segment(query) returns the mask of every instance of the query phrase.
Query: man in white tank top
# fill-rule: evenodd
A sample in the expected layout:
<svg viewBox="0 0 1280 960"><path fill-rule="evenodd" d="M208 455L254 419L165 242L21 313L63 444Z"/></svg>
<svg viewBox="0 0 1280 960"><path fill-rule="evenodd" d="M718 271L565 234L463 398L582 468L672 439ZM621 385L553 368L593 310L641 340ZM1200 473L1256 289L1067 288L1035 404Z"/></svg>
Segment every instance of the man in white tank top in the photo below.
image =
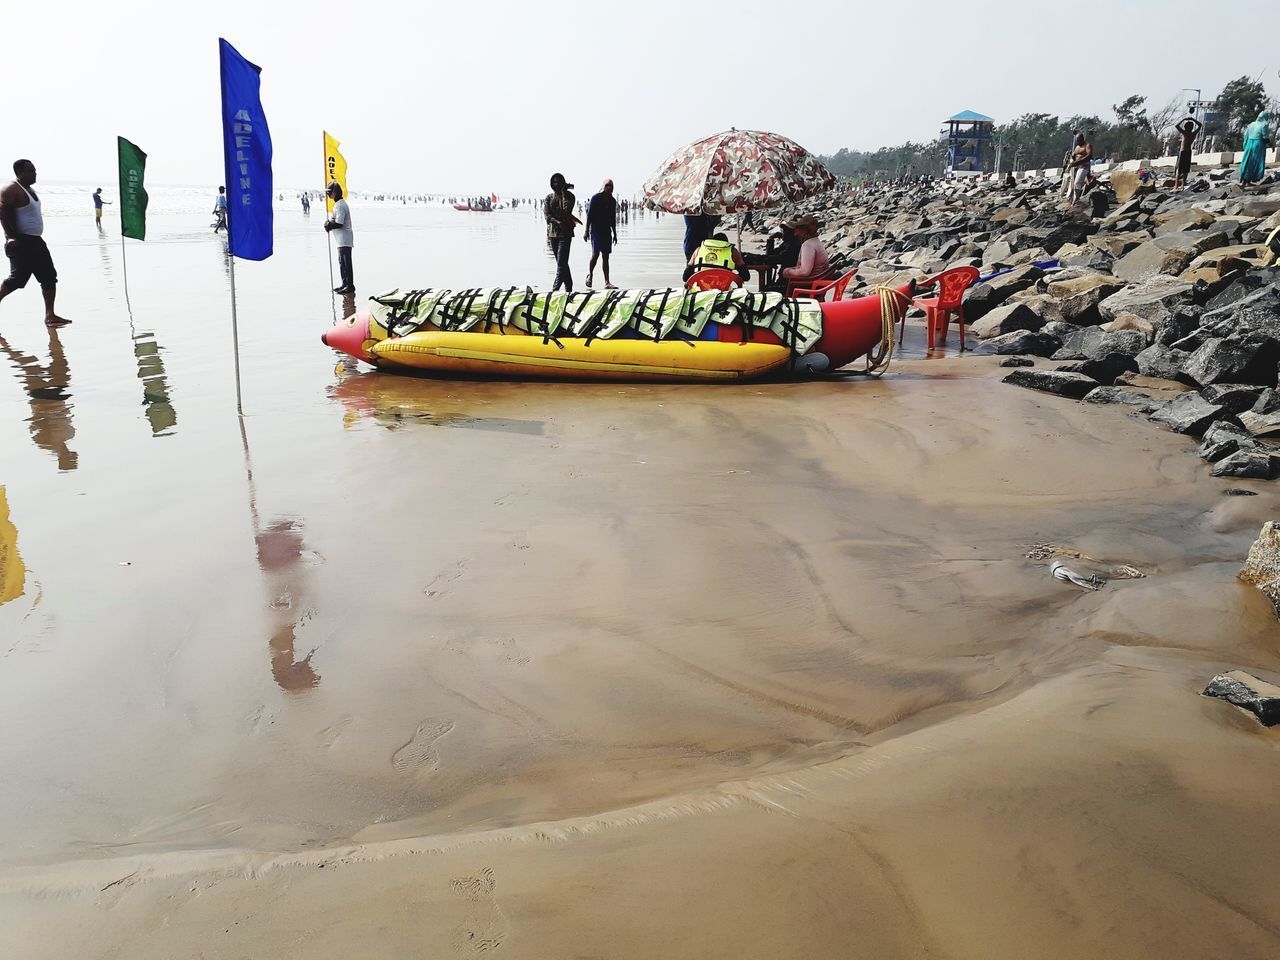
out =
<svg viewBox="0 0 1280 960"><path fill-rule="evenodd" d="M63 325L71 322L57 315L54 309L57 275L50 253L43 239L43 220L40 200L32 188L36 180L36 168L29 160L21 159L14 162L15 181L0 189L0 222L5 238L5 253L10 263L10 274L0 285L0 300L24 286L33 275L41 286L46 310L45 321L50 327Z"/></svg>

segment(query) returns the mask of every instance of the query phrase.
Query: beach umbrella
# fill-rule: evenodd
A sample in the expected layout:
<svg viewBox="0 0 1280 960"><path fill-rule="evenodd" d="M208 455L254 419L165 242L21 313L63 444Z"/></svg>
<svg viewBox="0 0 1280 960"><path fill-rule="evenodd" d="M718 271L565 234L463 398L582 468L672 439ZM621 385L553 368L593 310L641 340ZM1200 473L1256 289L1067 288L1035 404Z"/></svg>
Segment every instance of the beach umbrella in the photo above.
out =
<svg viewBox="0 0 1280 960"><path fill-rule="evenodd" d="M836 185L837 179L816 157L790 139L771 132L733 129L692 142L671 154L644 186L645 201L670 213L692 215L730 213L771 208L826 192Z"/></svg>

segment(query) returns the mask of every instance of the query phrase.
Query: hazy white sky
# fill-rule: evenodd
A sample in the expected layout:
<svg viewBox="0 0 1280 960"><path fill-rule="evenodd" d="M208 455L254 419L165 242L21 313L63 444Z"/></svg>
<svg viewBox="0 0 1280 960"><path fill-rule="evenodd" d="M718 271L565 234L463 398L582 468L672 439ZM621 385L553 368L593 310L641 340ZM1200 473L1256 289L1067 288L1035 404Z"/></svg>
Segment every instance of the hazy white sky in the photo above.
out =
<svg viewBox="0 0 1280 960"><path fill-rule="evenodd" d="M1108 4L833 0L633 3L466 0L450 3L383 0L194 4L169 0L46 0L11 18L3 54L3 171L17 155L33 158L43 179L95 179L114 192L116 134L128 137L148 152L148 179L157 183L221 183L217 38L223 36L263 69L263 99L274 142L276 184L285 187L322 186L321 129L342 140L353 190L541 193L551 172L562 169L582 194L610 175L623 195L634 193L672 148L729 126L776 130L816 152L869 148L935 136L942 118L966 107L1005 120L1029 111L1107 114L1111 104L1136 91L1158 105L1192 85L1210 96L1234 76L1262 76L1272 94L1280 94L1280 1L1212 4L1199 0L1113 0Z"/></svg>

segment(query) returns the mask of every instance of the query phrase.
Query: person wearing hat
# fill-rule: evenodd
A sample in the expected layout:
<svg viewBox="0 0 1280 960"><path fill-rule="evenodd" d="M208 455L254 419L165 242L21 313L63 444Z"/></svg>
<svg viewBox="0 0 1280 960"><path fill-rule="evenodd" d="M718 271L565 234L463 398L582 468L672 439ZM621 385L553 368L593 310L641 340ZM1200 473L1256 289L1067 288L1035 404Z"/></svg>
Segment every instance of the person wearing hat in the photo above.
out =
<svg viewBox="0 0 1280 960"><path fill-rule="evenodd" d="M782 273L784 278L789 281L814 279L826 276L830 270L830 260L824 245L818 236L820 225L816 219L808 214L789 221L785 224L792 229L796 238L800 243L799 257L794 267L783 268Z"/></svg>
<svg viewBox="0 0 1280 960"><path fill-rule="evenodd" d="M340 286L334 289L334 293L351 294L355 292L353 277L352 252L353 238L351 219L348 203L344 198L341 186L336 182L329 182L325 192L334 202L333 209L324 223L324 229L328 232L335 232L341 281Z"/></svg>
<svg viewBox="0 0 1280 960"><path fill-rule="evenodd" d="M556 270L552 291L556 291L563 285L567 292L572 292L573 282L569 262L569 255L575 227L582 222L574 215L576 199L571 190L574 185L567 183L563 174L555 173L550 178L551 192L544 198L543 211L547 226L548 244L556 262Z"/></svg>

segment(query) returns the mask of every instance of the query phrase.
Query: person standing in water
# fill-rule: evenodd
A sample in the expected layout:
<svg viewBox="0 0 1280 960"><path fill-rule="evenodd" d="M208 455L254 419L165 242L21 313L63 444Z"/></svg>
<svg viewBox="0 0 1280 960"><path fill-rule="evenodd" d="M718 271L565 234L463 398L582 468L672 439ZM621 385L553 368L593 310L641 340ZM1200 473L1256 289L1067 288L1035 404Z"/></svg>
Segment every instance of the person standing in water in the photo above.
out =
<svg viewBox="0 0 1280 960"><path fill-rule="evenodd" d="M227 229L227 199L225 193L225 186L218 187L218 194L215 199L215 205L213 212L215 219L213 227L215 233L219 231Z"/></svg>
<svg viewBox="0 0 1280 960"><path fill-rule="evenodd" d="M104 204L109 204L109 201L105 201L102 197L103 188L98 187L93 195L93 200L95 211L95 218L96 226L101 227L103 207Z"/></svg>
<svg viewBox="0 0 1280 960"><path fill-rule="evenodd" d="M36 168L30 160L20 159L13 163L15 180L0 190L0 222L5 238L5 252L10 264L10 274L0 285L0 301L16 290L23 288L33 275L42 288L45 309L45 322L49 327L65 325L71 321L56 314L54 307L56 295L57 273L43 236L43 220L40 199L32 188L36 180Z"/></svg>
<svg viewBox="0 0 1280 960"><path fill-rule="evenodd" d="M592 287L594 272L598 259L602 259L602 269L606 289L617 289L610 281L609 258L614 244L618 243L616 229L618 204L613 195L614 185L612 179L606 179L600 192L591 197L587 206L584 240L591 240L592 252L586 282L588 288Z"/></svg>
<svg viewBox="0 0 1280 960"><path fill-rule="evenodd" d="M573 282L569 261L569 255L575 226L582 222L573 214L577 200L571 190L573 185L568 183L562 174L556 172L550 179L551 192L544 198L543 211L547 226L547 241L556 262L556 271L552 289L553 293L563 285L568 292L572 292Z"/></svg>
<svg viewBox="0 0 1280 960"><path fill-rule="evenodd" d="M336 233L335 240L337 248L341 283L333 292L341 294L354 294L352 254L353 236L349 206L343 195L341 186L336 182L330 182L326 190L327 195L334 201L333 209L324 224L324 230Z"/></svg>

